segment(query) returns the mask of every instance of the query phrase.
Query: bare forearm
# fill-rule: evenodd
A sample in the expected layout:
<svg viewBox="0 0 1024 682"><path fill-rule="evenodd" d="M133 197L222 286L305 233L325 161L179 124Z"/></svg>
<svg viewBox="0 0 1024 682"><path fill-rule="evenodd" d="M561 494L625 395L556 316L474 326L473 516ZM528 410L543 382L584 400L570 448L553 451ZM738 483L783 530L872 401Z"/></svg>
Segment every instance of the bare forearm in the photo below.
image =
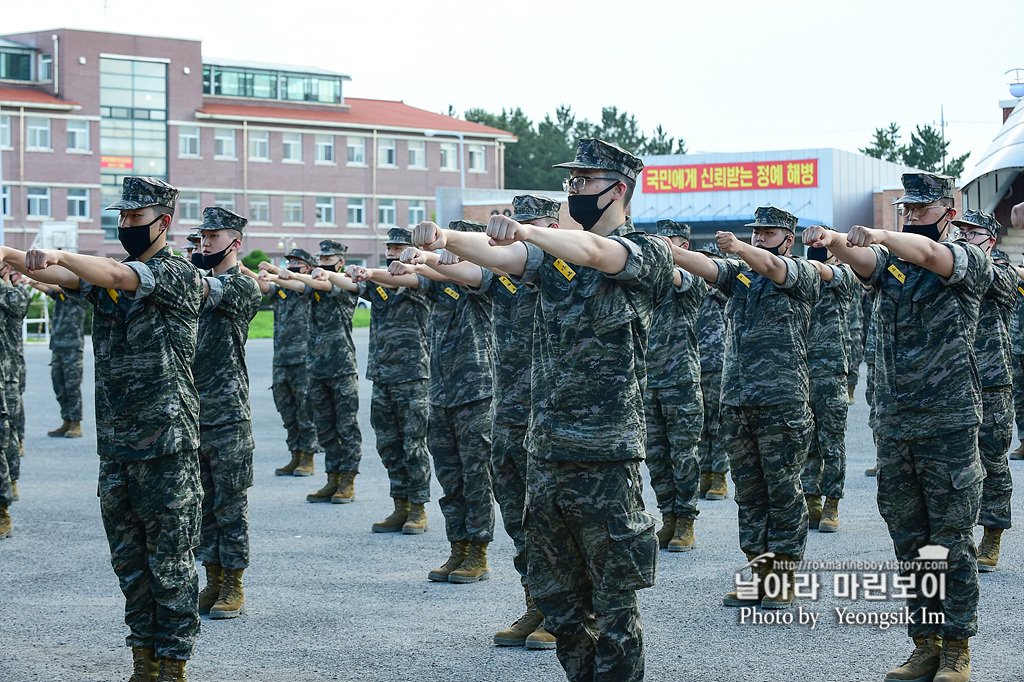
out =
<svg viewBox="0 0 1024 682"><path fill-rule="evenodd" d="M881 243L897 256L905 261L918 265L936 273L943 277L952 276L954 261L952 253L948 248L933 240L918 234L884 231Z"/></svg>
<svg viewBox="0 0 1024 682"><path fill-rule="evenodd" d="M475 288L480 286L483 276L480 266L468 261L447 265L441 265L434 263L429 264L434 271L454 281L467 286Z"/></svg>
<svg viewBox="0 0 1024 682"><path fill-rule="evenodd" d="M680 249L673 249L673 259L675 264L694 275L701 277L711 283L717 283L719 274L719 269L716 260L708 258L702 254L695 252L687 251Z"/></svg>
<svg viewBox="0 0 1024 682"><path fill-rule="evenodd" d="M490 269L496 269L520 276L525 270L527 251L525 246L517 243L505 246L491 246L489 238L485 234L479 233L465 233L452 230L445 230L446 242L445 249L464 259L483 267Z"/></svg>
<svg viewBox="0 0 1024 682"><path fill-rule="evenodd" d="M625 268L629 253L628 249L617 241L585 231L535 229L530 232L529 241L546 252L565 261L596 269L607 274L618 274Z"/></svg>
<svg viewBox="0 0 1024 682"><path fill-rule="evenodd" d="M328 277L328 281L334 285L347 291L358 293L358 285L352 278L342 273L329 273Z"/></svg>
<svg viewBox="0 0 1024 682"><path fill-rule="evenodd" d="M783 259L764 249L741 243L736 252L751 268L755 272L771 279L778 284L782 284L786 281L788 270L786 263Z"/></svg>
<svg viewBox="0 0 1024 682"><path fill-rule="evenodd" d="M133 269L123 263L108 258L61 252L60 265L73 273L77 277L95 286L111 289L118 289L126 291L135 291L140 285L139 277Z"/></svg>
<svg viewBox="0 0 1024 682"><path fill-rule="evenodd" d="M309 275L298 273L293 273L290 278L278 281L280 282L287 282L292 281L297 282L316 290L323 291L328 291L333 288L333 284L329 281L324 281L315 279Z"/></svg>

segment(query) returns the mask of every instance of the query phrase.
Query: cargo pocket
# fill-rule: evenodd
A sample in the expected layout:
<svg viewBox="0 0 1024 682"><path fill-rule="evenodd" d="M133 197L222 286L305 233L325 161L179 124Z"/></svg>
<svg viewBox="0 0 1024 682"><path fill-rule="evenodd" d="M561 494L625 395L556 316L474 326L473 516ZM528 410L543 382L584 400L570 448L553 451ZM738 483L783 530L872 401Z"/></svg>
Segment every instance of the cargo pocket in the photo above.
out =
<svg viewBox="0 0 1024 682"><path fill-rule="evenodd" d="M655 519L645 511L634 511L615 516L608 520L607 526L609 542L601 588L606 591L621 590L633 590L651 587L655 581L655 571L658 549L658 543L654 531Z"/></svg>
<svg viewBox="0 0 1024 682"><path fill-rule="evenodd" d="M966 466L953 466L948 469L951 483L946 511L946 526L953 528L969 528L974 526L977 522L980 506L980 497L981 489L986 473L978 460Z"/></svg>

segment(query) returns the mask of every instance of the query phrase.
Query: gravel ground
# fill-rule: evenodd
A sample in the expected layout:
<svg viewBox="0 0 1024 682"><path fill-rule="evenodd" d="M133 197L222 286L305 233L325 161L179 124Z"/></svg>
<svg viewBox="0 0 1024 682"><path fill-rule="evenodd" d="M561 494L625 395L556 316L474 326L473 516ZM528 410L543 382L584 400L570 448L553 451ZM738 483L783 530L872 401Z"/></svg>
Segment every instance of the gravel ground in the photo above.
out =
<svg viewBox="0 0 1024 682"><path fill-rule="evenodd" d="M512 544L498 524L490 554L491 580L471 585L429 583L425 574L448 557L442 517L435 500L429 506L430 532L417 536L370 533L370 524L391 512L386 473L376 454L368 417L370 383L361 382L360 420L364 441L364 458L353 505L310 505L303 498L324 482L321 457L313 478L276 477L273 470L287 461L284 434L270 394L272 341L255 339L247 346L252 380L256 478L250 493L252 565L245 575L248 614L235 620L204 621L189 673L192 680L373 680L564 680L553 652L493 647L490 637L523 613L522 591L511 561ZM19 502L12 507L14 534L0 545L0 682L121 680L128 676L130 653L124 646L123 600L110 564L97 501L91 348L86 348L85 438L74 440L46 438L45 432L60 423L48 372L49 351L39 343L28 345L27 435ZM839 625L836 607L859 613L898 611L903 602L853 602L833 596L833 573L822 572L819 600L798 602L804 614L817 614L817 624L740 624L738 610L720 606L721 595L732 588L734 571L745 562L737 544L735 503L729 500L702 502L694 552L659 555L657 586L641 592L649 680L877 680L908 656L910 645L903 626ZM806 559L891 561L892 547L875 502L875 480L861 473L874 462L862 385L850 413L849 472L838 534L810 533ZM1000 570L982 576L980 635L972 641L975 680L1024 680L1022 544L1015 529L1005 533ZM355 330L361 368L366 366L366 329ZM1020 495L1014 498L1014 514L1020 519ZM647 508L656 508L648 485Z"/></svg>

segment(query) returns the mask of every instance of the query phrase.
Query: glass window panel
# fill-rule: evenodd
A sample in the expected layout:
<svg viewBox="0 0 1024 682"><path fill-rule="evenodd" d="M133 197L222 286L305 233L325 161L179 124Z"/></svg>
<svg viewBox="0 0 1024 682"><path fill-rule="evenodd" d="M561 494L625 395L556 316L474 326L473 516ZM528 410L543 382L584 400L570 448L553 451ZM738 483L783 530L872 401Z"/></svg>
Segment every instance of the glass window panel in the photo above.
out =
<svg viewBox="0 0 1024 682"><path fill-rule="evenodd" d="M161 92L145 92L135 91L133 99L133 106L138 108L153 109L166 109L166 95Z"/></svg>
<svg viewBox="0 0 1024 682"><path fill-rule="evenodd" d="M128 74L132 74L132 62L128 60L105 58L101 58L100 63L101 73Z"/></svg>
<svg viewBox="0 0 1024 682"><path fill-rule="evenodd" d="M146 78L134 77L134 89L138 91L138 90L154 92L164 92L166 89L166 82L164 78Z"/></svg>
<svg viewBox="0 0 1024 682"><path fill-rule="evenodd" d="M132 77L129 75L106 73L101 73L100 82L101 88L132 89Z"/></svg>
<svg viewBox="0 0 1024 682"><path fill-rule="evenodd" d="M101 101L105 107L125 107L132 106L133 102L132 92L129 90L108 90L106 89L101 91Z"/></svg>
<svg viewBox="0 0 1024 682"><path fill-rule="evenodd" d="M166 65L162 63L152 62L135 61L130 63L134 65L134 72L136 76L149 76L164 77L166 73Z"/></svg>

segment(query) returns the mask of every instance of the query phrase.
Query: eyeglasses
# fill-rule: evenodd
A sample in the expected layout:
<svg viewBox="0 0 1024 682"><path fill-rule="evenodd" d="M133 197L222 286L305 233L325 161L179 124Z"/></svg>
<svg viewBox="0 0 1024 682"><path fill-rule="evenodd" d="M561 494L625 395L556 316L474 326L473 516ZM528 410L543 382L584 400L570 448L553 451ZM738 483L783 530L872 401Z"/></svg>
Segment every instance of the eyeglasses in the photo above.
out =
<svg viewBox="0 0 1024 682"><path fill-rule="evenodd" d="M592 180L605 180L617 182L621 182L618 178L610 177L595 177L575 176L568 178L564 178L562 182L563 191L567 192L571 189L576 192L581 192L585 189L587 181Z"/></svg>
<svg viewBox="0 0 1024 682"><path fill-rule="evenodd" d="M941 204L929 204L925 205L919 204L904 204L899 207L899 214L903 217L908 217L915 214L920 216L933 209L940 208L948 211L950 207L939 205Z"/></svg>
<svg viewBox="0 0 1024 682"><path fill-rule="evenodd" d="M973 240L983 236L986 239L993 239L994 237L989 231L969 230L965 230L959 229L958 232L959 237L965 238L969 240Z"/></svg>

